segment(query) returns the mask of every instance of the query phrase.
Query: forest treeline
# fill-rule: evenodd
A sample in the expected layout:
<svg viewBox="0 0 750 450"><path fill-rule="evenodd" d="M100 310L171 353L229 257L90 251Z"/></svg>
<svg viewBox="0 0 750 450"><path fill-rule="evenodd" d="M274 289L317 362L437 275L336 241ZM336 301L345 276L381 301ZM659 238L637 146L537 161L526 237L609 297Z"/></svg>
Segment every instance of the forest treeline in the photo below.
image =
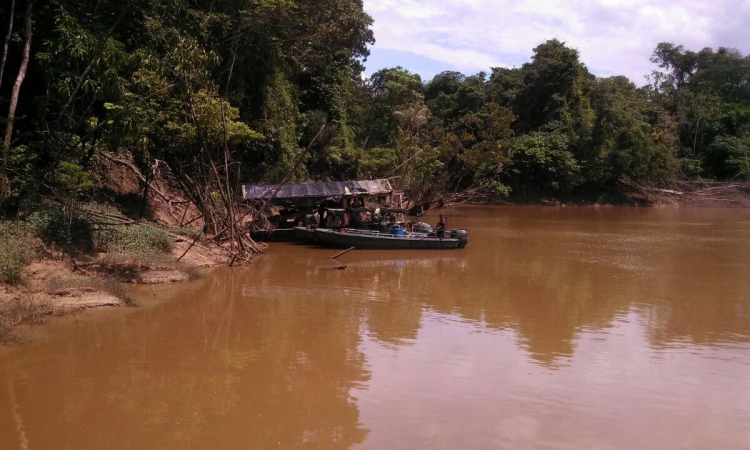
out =
<svg viewBox="0 0 750 450"><path fill-rule="evenodd" d="M361 0L5 0L0 7L0 37L4 42L0 75L0 119L5 130L0 170L0 198L5 212L12 214L23 201L41 196L84 197L107 182L103 167L113 159L130 161L143 175L144 184L164 170L202 211L230 203L239 183L390 177L416 201L454 193L487 200L592 197L631 185L665 185L676 179L747 180L750 176L750 59L731 47L691 51L670 43L659 43L652 56L656 69L642 88L623 76L600 78L590 73L576 50L553 38L533 49L531 60L519 68L497 68L471 76L447 71L428 81L402 67L379 70L368 78L362 77L369 46L374 43L371 18L364 12Z"/></svg>

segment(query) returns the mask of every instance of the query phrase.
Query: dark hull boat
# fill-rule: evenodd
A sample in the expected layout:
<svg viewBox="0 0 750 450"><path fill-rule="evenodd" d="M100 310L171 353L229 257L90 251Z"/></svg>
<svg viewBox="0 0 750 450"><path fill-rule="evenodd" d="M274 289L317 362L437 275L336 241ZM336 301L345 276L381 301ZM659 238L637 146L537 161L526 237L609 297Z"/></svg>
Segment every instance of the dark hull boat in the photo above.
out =
<svg viewBox="0 0 750 450"><path fill-rule="evenodd" d="M297 226L299 227L294 227L294 231L298 239L306 243L319 243L315 232L316 230L315 228L305 227Z"/></svg>
<svg viewBox="0 0 750 450"><path fill-rule="evenodd" d="M433 234L418 233L388 234L365 230L346 229L342 231L322 228L296 227L294 229L300 239L328 247L341 248L372 249L451 249L464 248L468 243L468 230L453 230L441 239Z"/></svg>

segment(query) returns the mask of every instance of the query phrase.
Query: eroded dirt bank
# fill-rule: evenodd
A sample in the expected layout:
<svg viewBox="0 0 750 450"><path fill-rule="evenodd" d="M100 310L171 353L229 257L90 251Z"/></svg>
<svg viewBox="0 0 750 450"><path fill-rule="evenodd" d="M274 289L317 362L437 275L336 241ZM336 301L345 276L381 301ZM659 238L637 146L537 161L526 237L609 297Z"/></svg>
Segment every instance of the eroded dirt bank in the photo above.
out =
<svg viewBox="0 0 750 450"><path fill-rule="evenodd" d="M19 325L41 324L46 316L73 314L89 309L106 307L133 306L133 301L127 293L127 284L156 284L184 282L201 277L210 268L224 263L216 254L193 245L189 252L190 243L183 241L173 242L170 253L154 260L141 259L135 260L121 260L106 254L100 254L74 258L66 254L45 248L43 257L25 266L16 285L0 284L0 344L16 342L21 336L17 329ZM18 242L23 245L29 243Z"/></svg>

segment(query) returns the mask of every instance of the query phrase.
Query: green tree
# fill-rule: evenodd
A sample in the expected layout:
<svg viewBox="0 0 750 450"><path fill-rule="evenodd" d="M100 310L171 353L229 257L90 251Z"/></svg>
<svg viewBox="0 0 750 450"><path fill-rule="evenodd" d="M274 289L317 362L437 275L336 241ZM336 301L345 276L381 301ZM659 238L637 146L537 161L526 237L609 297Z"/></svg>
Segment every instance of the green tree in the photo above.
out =
<svg viewBox="0 0 750 450"><path fill-rule="evenodd" d="M570 193L580 182L580 166L573 154L569 150L569 137L558 131L553 132L535 132L512 139L508 142L510 161L509 177L511 186L518 195L531 196L554 194L566 195Z"/></svg>
<svg viewBox="0 0 750 450"><path fill-rule="evenodd" d="M649 116L652 111L647 92L639 89L625 77L599 79L594 83L591 94L591 102L595 117L594 127L588 153L582 161L584 168L584 177L587 183L610 186L624 177L639 182L662 181L668 180L672 175L672 150L665 134L668 130L659 129L657 125L649 122Z"/></svg>
<svg viewBox="0 0 750 450"><path fill-rule="evenodd" d="M522 70L524 78L524 87L516 98L514 110L519 119L516 123L516 130L523 132L545 129L563 129L573 140L587 135L590 129L591 114L588 99L589 88L592 78L587 69L579 60L579 52L568 47L562 42L554 39L535 47L531 63L524 64Z"/></svg>
<svg viewBox="0 0 750 450"><path fill-rule="evenodd" d="M391 69L384 69L374 73L369 81L369 104L360 120L361 128L356 132L361 142L365 142L367 146L389 146L394 144L397 133L397 121L393 116L393 112L404 110L413 106L423 104L424 96L424 86L420 76L402 68L398 67Z"/></svg>
<svg viewBox="0 0 750 450"><path fill-rule="evenodd" d="M750 143L731 136L721 136L716 138L712 144L708 147L706 161L707 168L721 178L735 180L750 180Z"/></svg>

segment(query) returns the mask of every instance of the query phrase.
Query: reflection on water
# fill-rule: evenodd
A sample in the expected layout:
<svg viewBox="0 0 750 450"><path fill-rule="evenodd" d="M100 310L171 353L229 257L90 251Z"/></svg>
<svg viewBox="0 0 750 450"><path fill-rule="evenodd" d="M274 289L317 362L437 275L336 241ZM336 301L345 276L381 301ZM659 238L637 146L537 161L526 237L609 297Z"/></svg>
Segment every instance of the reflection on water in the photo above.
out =
<svg viewBox="0 0 750 450"><path fill-rule="evenodd" d="M185 285L137 289L142 308L91 313L78 320L62 319L35 331L29 344L0 351L0 447L17 448L346 448L602 448L750 448L750 242L750 212L739 210L544 208L500 208L463 208L450 213L454 224L471 228L471 244L463 252L351 252L342 258L347 270L332 270L331 251L290 244L275 245L260 263L246 269L220 270L207 279Z"/></svg>

